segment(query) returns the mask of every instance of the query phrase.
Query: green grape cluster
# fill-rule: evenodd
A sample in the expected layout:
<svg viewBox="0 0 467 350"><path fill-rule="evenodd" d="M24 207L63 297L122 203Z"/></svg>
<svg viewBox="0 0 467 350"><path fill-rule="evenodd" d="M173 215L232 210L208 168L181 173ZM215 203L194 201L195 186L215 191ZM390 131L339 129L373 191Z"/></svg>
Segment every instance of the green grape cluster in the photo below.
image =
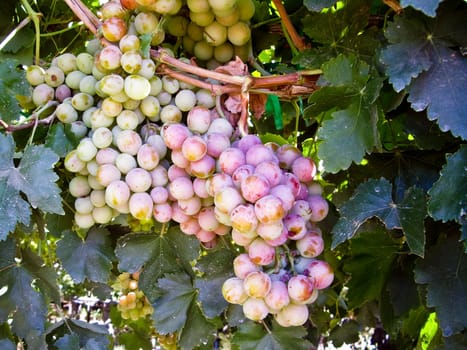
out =
<svg viewBox="0 0 467 350"><path fill-rule="evenodd" d="M112 287L119 292L120 296L119 296L117 308L121 312L122 318L134 320L153 314L153 308L152 306L142 291L138 289L138 285L139 273L132 273L124 272L119 275L116 282Z"/></svg>

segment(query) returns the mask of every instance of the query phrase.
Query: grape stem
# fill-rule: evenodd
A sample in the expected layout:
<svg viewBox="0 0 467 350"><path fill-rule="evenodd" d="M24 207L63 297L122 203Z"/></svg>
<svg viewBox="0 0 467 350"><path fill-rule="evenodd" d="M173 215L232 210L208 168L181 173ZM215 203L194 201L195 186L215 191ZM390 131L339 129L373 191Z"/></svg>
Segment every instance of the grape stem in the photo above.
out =
<svg viewBox="0 0 467 350"><path fill-rule="evenodd" d="M84 24L94 35L98 34L98 31L101 25L100 21L95 14L84 5L81 0L64 0L68 6L73 12Z"/></svg>
<svg viewBox="0 0 467 350"><path fill-rule="evenodd" d="M22 124L14 125L10 125L1 119L0 120L0 127L4 129L7 132L12 132L25 129L39 125L48 125L52 123L55 118L55 111L47 117L43 119L39 119L39 118L43 111L53 106L57 106L59 102L55 101L49 101L35 112L33 112L29 120Z"/></svg>
<svg viewBox="0 0 467 350"><path fill-rule="evenodd" d="M282 5L282 0L272 0L272 1L276 8L289 36L293 44L298 51L303 51L307 47L304 41L298 34L289 17L283 4Z"/></svg>

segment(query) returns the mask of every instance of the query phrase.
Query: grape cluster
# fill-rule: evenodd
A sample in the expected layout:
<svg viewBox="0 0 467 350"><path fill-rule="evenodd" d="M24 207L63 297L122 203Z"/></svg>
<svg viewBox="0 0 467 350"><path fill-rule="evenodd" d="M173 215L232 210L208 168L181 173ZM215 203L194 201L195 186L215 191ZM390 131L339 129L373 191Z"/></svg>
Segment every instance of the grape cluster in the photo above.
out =
<svg viewBox="0 0 467 350"><path fill-rule="evenodd" d="M184 234L196 236L207 249L217 245L219 236L227 235L243 252L234 260L235 277L226 280L221 291L228 302L242 305L245 316L258 322L272 313L281 326L301 326L308 318L308 305L316 300L319 290L332 284L333 272L329 265L318 258L325 247L318 224L328 214L328 204L321 194L321 187L313 180L316 173L315 163L293 146L262 142L257 135L242 135L236 126L219 114L217 106L223 100L216 99L212 92L156 72L156 63L145 54L144 43L149 37L151 45L163 44L166 33L183 38L183 49L203 60L216 59L219 64L229 61L238 48L244 47L250 39L248 21L255 11L252 0L187 0L185 5L181 0L114 0L102 5L102 35L110 44L102 45L98 40L90 41L86 51L78 54L64 53L55 58L49 67L29 66L26 77L33 87L33 101L38 107L53 99L59 103L55 111L56 119L69 126L80 141L76 148L68 153L64 160L64 166L73 176L69 183L69 192L75 199L75 224L83 230L97 224L107 224L123 214L130 224L134 221L150 227L154 223L177 223ZM141 291L137 290L137 276L124 273L118 279L122 294L118 305L124 317L134 319L150 313L152 309ZM206 46L212 51L211 55L201 54L197 46ZM217 50L223 51L221 59Z"/></svg>
<svg viewBox="0 0 467 350"><path fill-rule="evenodd" d="M119 292L120 296L119 296L117 308L121 312L122 318L127 319L135 320L148 315L152 315L154 309L142 291L138 289L138 285L139 273L132 273L124 272L119 275L113 288Z"/></svg>

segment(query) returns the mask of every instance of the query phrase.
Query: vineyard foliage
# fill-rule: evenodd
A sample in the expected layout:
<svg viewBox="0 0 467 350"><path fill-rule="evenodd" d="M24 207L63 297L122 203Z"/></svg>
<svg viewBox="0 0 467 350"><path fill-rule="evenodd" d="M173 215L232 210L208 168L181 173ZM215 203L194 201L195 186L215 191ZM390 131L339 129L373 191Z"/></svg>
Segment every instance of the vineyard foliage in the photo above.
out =
<svg viewBox="0 0 467 350"><path fill-rule="evenodd" d="M263 143L295 146L318 167L313 182L319 184L330 210L326 218L318 223L325 246L317 259L327 262L335 275L331 285L320 290L316 300L305 305L308 310L304 324L288 327L270 314L256 321L244 315L241 306L227 302L223 295L224 282L235 275L233 261L246 250L228 233L211 240L184 233L177 221L136 220L129 214L116 215L108 224L77 225L75 211L76 190L70 185L77 176L66 167L66 156L80 145L83 135L58 118L54 101L37 106L32 103L33 87L26 78L28 67L37 65L47 69L53 60L65 53L84 53L102 32L94 33L76 12L75 1L37 0L4 0L0 19L0 349L17 349L17 343L28 349L107 349L120 346L126 349L153 349L156 343L167 349L310 349L323 345L361 344L362 339L380 349L465 349L467 345L467 108L467 3L461 0L429 1L401 0L282 0L252 0L256 11L249 21L252 47L243 59L251 77L299 76L295 88L311 76L317 78L316 85L302 93L290 93L286 86L247 91L252 112L262 100L265 113L249 115L246 125L249 134L257 134ZM88 322L68 314L65 303L78 296L91 296L111 302L110 321ZM142 52L150 53L156 65L156 76L164 67L158 45L172 49L177 58L184 56L185 43L172 27L162 43L151 46L151 37L141 34ZM282 255L270 267L276 274L282 265L294 273L299 270L297 256L285 245L276 248ZM102 4L93 0L82 2L98 19ZM143 314L132 315L129 299L135 297ZM164 20L170 24L171 13Z"/></svg>

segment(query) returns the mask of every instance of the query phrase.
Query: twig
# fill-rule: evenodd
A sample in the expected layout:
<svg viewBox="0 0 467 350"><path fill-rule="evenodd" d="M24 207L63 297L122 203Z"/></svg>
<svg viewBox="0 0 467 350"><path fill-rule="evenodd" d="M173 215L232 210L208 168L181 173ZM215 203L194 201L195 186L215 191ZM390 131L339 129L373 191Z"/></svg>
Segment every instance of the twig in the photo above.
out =
<svg viewBox="0 0 467 350"><path fill-rule="evenodd" d="M283 5L281 0L272 0L286 29L294 45L297 49L299 51L303 51L306 47L306 45L303 39L299 36L288 15L284 6Z"/></svg>
<svg viewBox="0 0 467 350"><path fill-rule="evenodd" d="M87 8L87 6L82 3L81 0L64 0L68 6L73 12L84 24L94 35L96 35L101 25L100 21L94 13Z"/></svg>
<svg viewBox="0 0 467 350"><path fill-rule="evenodd" d="M55 118L55 111L47 117L43 119L39 119L40 114L45 110L51 107L59 105L57 101L50 101L43 106L38 111L31 114L31 119L27 122L22 124L14 125L10 125L4 121L0 119L0 126L7 132L13 132L30 128L30 127L34 127L38 125L48 125L52 123Z"/></svg>

